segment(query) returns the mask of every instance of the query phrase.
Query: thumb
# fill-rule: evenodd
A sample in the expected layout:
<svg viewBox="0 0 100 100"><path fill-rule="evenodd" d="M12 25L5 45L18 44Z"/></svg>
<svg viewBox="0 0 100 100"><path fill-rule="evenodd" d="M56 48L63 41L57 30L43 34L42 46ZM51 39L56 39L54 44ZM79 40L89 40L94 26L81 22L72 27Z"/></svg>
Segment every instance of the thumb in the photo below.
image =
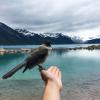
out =
<svg viewBox="0 0 100 100"><path fill-rule="evenodd" d="M48 72L46 70L42 70L41 73L43 77L48 78L49 78Z"/></svg>
<svg viewBox="0 0 100 100"><path fill-rule="evenodd" d="M52 74L48 71L46 70L42 70L41 73L44 78L52 80L53 78Z"/></svg>

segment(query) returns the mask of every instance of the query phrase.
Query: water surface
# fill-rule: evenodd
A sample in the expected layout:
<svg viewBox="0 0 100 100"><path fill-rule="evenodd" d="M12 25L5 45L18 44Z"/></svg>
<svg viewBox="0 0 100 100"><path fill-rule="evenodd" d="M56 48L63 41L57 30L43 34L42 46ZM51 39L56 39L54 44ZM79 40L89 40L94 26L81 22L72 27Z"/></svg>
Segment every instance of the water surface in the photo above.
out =
<svg viewBox="0 0 100 100"><path fill-rule="evenodd" d="M59 67L62 72L62 78L64 86L64 88L62 94L62 100L84 100L99 100L100 98L100 57L100 50L95 50L91 51L87 50L72 50L66 51L68 50L62 51L58 50L52 52L46 61L43 65L44 66L47 68L50 66L54 65ZM31 100L32 97L36 97L36 99L34 100L38 100L37 98L41 96L42 90L38 91L41 87L43 89L42 83L41 85L40 75L38 71L38 69L37 67L29 71L29 70L23 74L22 71L23 69L18 72L12 77L10 78L6 81L1 81L0 84L0 90L2 89L2 91L0 91L0 93L3 94L5 93L6 89L8 89L9 98L12 97L11 94L13 94L14 98L13 96L13 100L17 100L16 97L16 92L18 92L19 94L19 100L21 100L25 95L20 93L24 93L24 91L29 99L30 100ZM5 73L11 69L16 65L22 62L28 55L29 54L22 54L18 53L20 54L8 54L0 55L0 76L1 76ZM12 100L10 99L3 99L7 97L6 93L3 97L2 96L2 100ZM35 95L32 91L34 90L38 95ZM35 80L40 80L38 81ZM34 87L33 85L34 83ZM16 88L15 86L16 84ZM21 88L22 87L24 88ZM12 92L13 90L13 93ZM68 99L65 99L66 98Z"/></svg>

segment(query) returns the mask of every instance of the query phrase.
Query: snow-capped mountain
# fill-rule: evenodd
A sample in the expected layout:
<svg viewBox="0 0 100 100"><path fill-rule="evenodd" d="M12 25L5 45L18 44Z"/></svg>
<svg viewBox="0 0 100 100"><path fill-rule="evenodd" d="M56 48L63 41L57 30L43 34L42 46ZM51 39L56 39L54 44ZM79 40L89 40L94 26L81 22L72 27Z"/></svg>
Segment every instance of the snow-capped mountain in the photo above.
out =
<svg viewBox="0 0 100 100"><path fill-rule="evenodd" d="M34 36L36 34L40 35L42 37L47 37L58 38L60 36L58 35L66 36L61 33L49 33L51 32L43 33L34 33L29 31L25 29L15 29L18 33L22 33L23 35L30 36ZM67 37L68 37L68 36L67 35Z"/></svg>
<svg viewBox="0 0 100 100"><path fill-rule="evenodd" d="M40 44L45 41L48 40L49 40L53 43L51 44L72 44L74 43L70 37L68 36L66 36L61 33L35 33L28 31L25 29L15 29L15 30L11 28L5 24L4 23L0 23L0 45L25 45L36 44Z"/></svg>
<svg viewBox="0 0 100 100"><path fill-rule="evenodd" d="M49 40L54 44L70 44L74 43L70 37L62 34L63 33L49 33L51 32L45 33L35 33L28 31L25 29L15 29L17 32L26 36L31 39L32 39L37 43L41 43L43 41Z"/></svg>
<svg viewBox="0 0 100 100"><path fill-rule="evenodd" d="M45 41L48 40L49 40L54 44L68 44L81 43L100 43L100 36L90 38L90 39L84 42L82 40L82 38L78 37L80 36L76 37L75 36L71 37L67 36L61 33L49 33L51 32L45 33L36 33L28 31L25 29L13 29L5 24L0 22L0 45L25 45L36 44L40 44Z"/></svg>

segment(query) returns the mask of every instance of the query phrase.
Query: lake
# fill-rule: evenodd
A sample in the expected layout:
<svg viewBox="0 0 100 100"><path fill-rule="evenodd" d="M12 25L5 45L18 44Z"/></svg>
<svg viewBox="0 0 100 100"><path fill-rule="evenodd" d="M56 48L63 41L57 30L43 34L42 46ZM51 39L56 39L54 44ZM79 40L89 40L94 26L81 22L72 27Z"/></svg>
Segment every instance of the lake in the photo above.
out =
<svg viewBox="0 0 100 100"><path fill-rule="evenodd" d="M97 44L66 44L68 45L64 44L62 45L52 45L53 48L68 48L81 47L85 47L93 45L99 45ZM0 45L0 48L8 48L6 49L17 48L15 49L20 48L34 48L38 46L39 45L8 45L10 46L6 45Z"/></svg>
<svg viewBox="0 0 100 100"><path fill-rule="evenodd" d="M62 92L62 100L100 100L100 50L95 50L91 51L87 50L76 50L62 51L58 50L56 51L52 51L45 63L42 65L46 68L53 65L59 67L62 73L62 77L64 88ZM31 98L34 98L34 100L39 100L40 97L42 93L41 87L43 90L43 84L41 80L40 79L40 75L38 71L38 69L37 67L29 71L29 70L24 73L24 74L22 73L23 69L19 71L13 76L7 80L3 81L4 80L0 81L0 88L1 98L0 100L11 100L11 98L13 98L12 100L17 100L16 97L16 93L18 93L18 100L20 100L25 96L24 100L31 100ZM29 54L23 54L17 53L19 54L8 54L0 55L0 76L7 72L18 64L22 62L28 55ZM65 45L61 46L59 47L70 47L74 47L75 45ZM56 46L53 47L58 47L60 46L58 45ZM77 46L81 46L81 45L77 44ZM5 94L5 90L7 93L8 94ZM22 94L22 90L23 92L25 94ZM87 45L83 45L82 46L86 46ZM13 48L15 47L11 47L9 48ZM19 48L21 47L17 47L15 48ZM11 96L13 93L13 97ZM30 47L29 45L28 48ZM33 85L34 83L34 87ZM39 90L40 88L40 92Z"/></svg>

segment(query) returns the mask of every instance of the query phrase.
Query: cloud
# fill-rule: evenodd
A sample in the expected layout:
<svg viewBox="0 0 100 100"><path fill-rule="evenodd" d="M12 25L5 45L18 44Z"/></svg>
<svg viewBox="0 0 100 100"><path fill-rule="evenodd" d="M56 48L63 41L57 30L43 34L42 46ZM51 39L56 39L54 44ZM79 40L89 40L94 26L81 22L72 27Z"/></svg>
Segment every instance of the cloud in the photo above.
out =
<svg viewBox="0 0 100 100"><path fill-rule="evenodd" d="M84 37L88 37L91 35L88 35L89 34L98 35L91 32L92 29L94 33L97 29L99 34L100 30L99 32L100 20L100 12L99 14L100 8L100 1L98 0L69 0L71 1L67 0L0 0L0 21L6 23L12 27L15 28L25 28L35 32L62 32L65 34L69 34L79 35ZM82 31L87 32L87 35L87 36L84 36L81 32ZM80 32L80 33L77 34L77 32Z"/></svg>

